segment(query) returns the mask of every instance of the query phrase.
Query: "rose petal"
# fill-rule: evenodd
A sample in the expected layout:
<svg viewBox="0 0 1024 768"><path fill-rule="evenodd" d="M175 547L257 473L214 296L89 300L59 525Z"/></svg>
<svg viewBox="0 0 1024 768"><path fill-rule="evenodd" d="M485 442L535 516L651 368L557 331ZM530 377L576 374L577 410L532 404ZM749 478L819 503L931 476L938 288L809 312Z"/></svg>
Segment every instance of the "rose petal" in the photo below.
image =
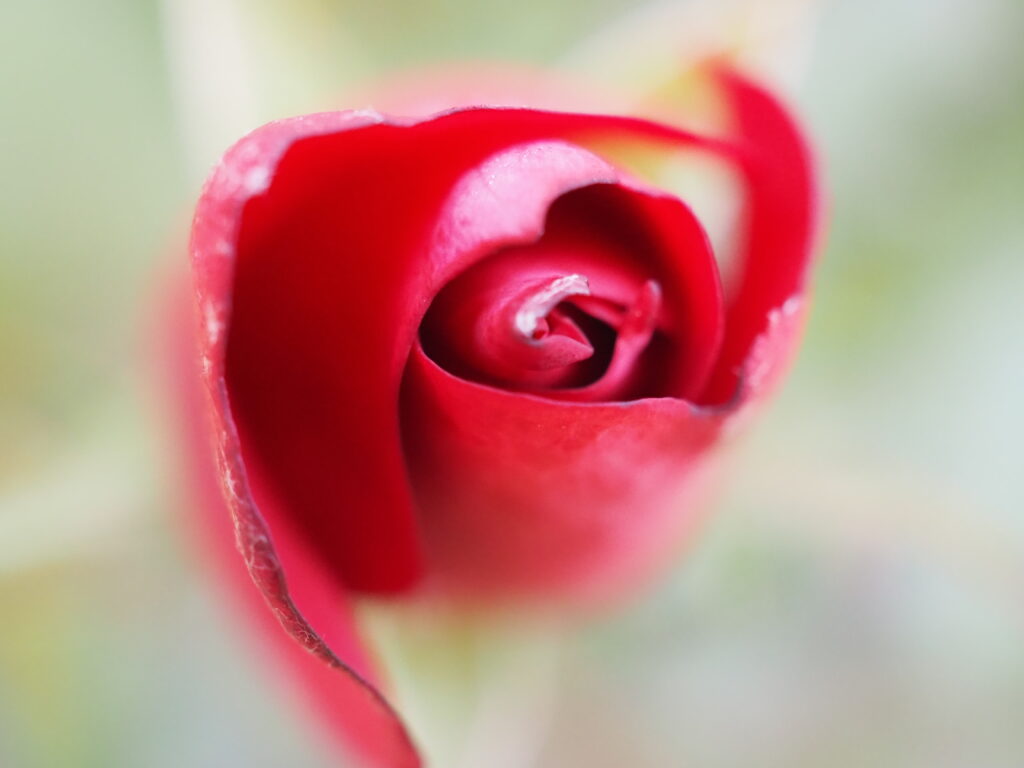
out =
<svg viewBox="0 0 1024 768"><path fill-rule="evenodd" d="M172 302L169 348L174 352L171 373L183 406L183 436L192 449L188 468L198 503L187 520L230 597L275 653L283 668L305 691L311 714L324 722L346 751L353 751L370 765L382 768L419 768L420 759L401 721L378 691L378 677L355 627L354 616L343 586L309 549L308 543L294 535L287 519L264 488L252 492L244 480L250 473L258 483L261 472L248 473L236 457L224 454L226 443L212 444L206 431L205 399L199 385L194 339L180 333L188 302ZM260 497L262 512L243 500L247 497ZM264 515L275 521L273 543ZM296 609L291 594L301 597L302 614ZM231 491L229 507L222 493L225 487Z"/></svg>
<svg viewBox="0 0 1024 768"><path fill-rule="evenodd" d="M737 394L740 373L758 337L768 332L771 318L791 301L797 302L803 294L820 227L819 193L816 184L817 175L808 146L796 125L770 95L738 76L724 71L720 75L729 93L735 127L746 149L738 161L746 183L745 232L739 251L741 261L738 288L730 295L725 337L719 360L702 402L724 402ZM759 381L759 391L769 387L773 380ZM795 332L788 341L778 344L793 344Z"/></svg>
<svg viewBox="0 0 1024 768"><path fill-rule="evenodd" d="M647 348L656 329L662 302L662 289L657 281L649 280L640 289L633 303L623 312L623 316L617 326L614 350L607 369L600 379L586 386L548 393L553 398L579 401L604 402L627 399L626 394L636 387L630 386L644 373L639 363L641 356Z"/></svg>
<svg viewBox="0 0 1024 768"><path fill-rule="evenodd" d="M479 380L528 390L559 386L551 376L527 375L509 344L496 343L494 337L467 336L467 330L493 318L489 308L500 298L518 297L523 282L585 280L592 302L574 294L569 303L585 310L599 299L619 304L624 309L633 303L649 279L656 279L666 298L653 321L663 329L667 342L656 360L656 390L643 393L693 398L700 394L718 354L723 324L722 298L715 261L705 233L691 211L679 201L624 180L618 184L594 184L568 193L552 202L538 242L499 251L448 284L433 302L424 323L425 350L448 371ZM612 399L618 388L606 381L602 385L548 390L551 396L580 400ZM480 177L473 173L453 192L452 201L481 197L474 187ZM475 228L486 242L485 229L494 219L493 215L474 215ZM502 182L487 181L489 195ZM518 346L525 346L525 338L520 332ZM514 334L514 322L504 324ZM473 321L484 312L487 319Z"/></svg>
<svg viewBox="0 0 1024 768"><path fill-rule="evenodd" d="M459 368L463 376L484 377L491 381L511 384L532 381L538 376L590 357L594 351L588 339L570 319L548 321L549 313L558 303L571 296L589 292L588 280L580 274L566 274L544 266L526 267L518 262L492 258L480 267L452 283L434 303L424 325L423 334L436 349L435 357L445 357L448 370Z"/></svg>
<svg viewBox="0 0 1024 768"><path fill-rule="evenodd" d="M570 403L492 388L450 375L417 349L410 362L402 397L405 446L422 515L431 575L441 590L484 605L527 597L539 604L607 602L633 590L677 551L696 512L691 496L700 492L706 450L718 435L724 414L702 410L672 397L617 403Z"/></svg>

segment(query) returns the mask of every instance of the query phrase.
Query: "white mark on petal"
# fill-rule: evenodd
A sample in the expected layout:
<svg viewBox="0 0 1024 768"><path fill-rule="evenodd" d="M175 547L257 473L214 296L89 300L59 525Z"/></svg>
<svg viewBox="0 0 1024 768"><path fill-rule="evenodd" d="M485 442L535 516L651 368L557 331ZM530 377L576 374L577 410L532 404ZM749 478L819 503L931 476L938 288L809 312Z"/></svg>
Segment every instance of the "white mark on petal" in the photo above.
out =
<svg viewBox="0 0 1024 768"><path fill-rule="evenodd" d="M205 326L209 343L213 344L217 343L220 335L226 326L213 302L205 305L204 316Z"/></svg>
<svg viewBox="0 0 1024 768"><path fill-rule="evenodd" d="M589 295L590 291L587 278L578 274L572 274L554 280L529 298L517 312L514 319L515 327L521 334L529 339L536 330L540 319L544 317L559 303L569 296L576 295Z"/></svg>
<svg viewBox="0 0 1024 768"><path fill-rule="evenodd" d="M269 187L270 177L270 172L268 168L264 166L255 166L246 172L244 179L244 185L245 191L251 195L259 194L265 191Z"/></svg>

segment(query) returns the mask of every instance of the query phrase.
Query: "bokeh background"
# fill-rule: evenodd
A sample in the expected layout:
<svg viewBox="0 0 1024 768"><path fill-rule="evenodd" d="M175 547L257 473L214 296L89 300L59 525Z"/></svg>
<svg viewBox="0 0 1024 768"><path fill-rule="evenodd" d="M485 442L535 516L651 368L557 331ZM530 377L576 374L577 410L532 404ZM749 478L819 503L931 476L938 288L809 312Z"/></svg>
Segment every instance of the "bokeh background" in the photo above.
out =
<svg viewBox="0 0 1024 768"><path fill-rule="evenodd" d="M786 89L812 127L828 174L831 222L806 343L779 402L731 454L729 480L703 534L669 580L633 607L560 640L518 643L513 666L501 666L501 651L458 652L425 644L426 672L448 680L419 704L439 707L459 676L483 679L490 694L470 699L459 766L779 768L1019 768L1024 762L1024 128L1024 5L1018 0L766 0L760 3L701 2L711 30L785 22ZM569 67L624 62L649 51L659 25L626 0L484 4L463 0L89 0L37 0L0 6L0 678L0 765L11 768L224 766L321 768L338 764L225 611L178 523L185 500L160 383L156 327L167 276L181 263L189 210L208 167L233 139L270 118L335 106L340 94L382 74L435 61L503 59ZM531 759L514 760L495 720L515 721L517 711L538 714ZM515 664L553 681L544 691L513 692Z"/></svg>

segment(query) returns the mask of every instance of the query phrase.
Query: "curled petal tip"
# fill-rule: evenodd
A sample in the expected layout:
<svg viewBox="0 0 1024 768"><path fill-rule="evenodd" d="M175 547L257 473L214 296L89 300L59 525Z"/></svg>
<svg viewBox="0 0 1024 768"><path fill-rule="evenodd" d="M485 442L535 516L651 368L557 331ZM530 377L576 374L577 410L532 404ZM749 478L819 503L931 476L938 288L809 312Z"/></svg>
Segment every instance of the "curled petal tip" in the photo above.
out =
<svg viewBox="0 0 1024 768"><path fill-rule="evenodd" d="M589 282L585 276L577 274L570 274L553 280L538 289L528 297L517 311L514 318L514 327L526 339L532 341L539 322L543 318L558 304L569 297L579 295L590 295Z"/></svg>

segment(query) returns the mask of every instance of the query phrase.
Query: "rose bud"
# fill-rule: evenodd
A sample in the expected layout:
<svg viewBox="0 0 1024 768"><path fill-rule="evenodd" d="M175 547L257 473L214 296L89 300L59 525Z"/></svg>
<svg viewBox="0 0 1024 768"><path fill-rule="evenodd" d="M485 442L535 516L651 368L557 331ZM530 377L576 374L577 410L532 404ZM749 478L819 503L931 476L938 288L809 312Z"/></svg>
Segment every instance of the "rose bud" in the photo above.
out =
<svg viewBox="0 0 1024 768"><path fill-rule="evenodd" d="M256 619L285 626L267 630L336 731L372 765L393 768L420 764L401 722L386 702L346 605L359 596L445 600L448 604L592 605L627 595L664 566L685 536L714 447L771 388L790 356L800 325L817 220L817 192L808 150L795 122L769 94L736 74L718 71L713 77L727 127L713 136L636 118L507 108L462 108L419 119L390 118L371 112L322 113L270 123L230 148L205 186L195 214L191 245L202 387L189 421L202 441L209 422L215 451L201 521L243 599L256 604ZM646 183L601 150L613 146L702 153L730 168L741 182L740 220L725 288L706 229L686 202Z"/></svg>

